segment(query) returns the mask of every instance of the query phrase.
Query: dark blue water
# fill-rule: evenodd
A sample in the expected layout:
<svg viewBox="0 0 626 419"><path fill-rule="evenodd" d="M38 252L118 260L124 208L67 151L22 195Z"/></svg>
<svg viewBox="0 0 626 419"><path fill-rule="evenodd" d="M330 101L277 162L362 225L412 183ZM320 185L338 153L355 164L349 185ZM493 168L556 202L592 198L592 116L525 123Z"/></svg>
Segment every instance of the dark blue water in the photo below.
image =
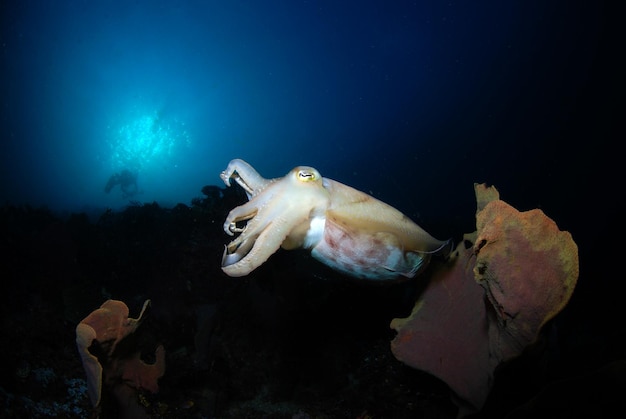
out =
<svg viewBox="0 0 626 419"><path fill-rule="evenodd" d="M608 104L586 102L603 35L603 11L601 3L447 2L384 2L286 1L282 2L144 1L133 2L29 1L2 3L2 113L0 130L2 137L2 200L17 204L26 203L62 210L124 206L129 202L117 187L107 194L102 191L110 176L126 168L136 173L139 191L134 200L164 204L188 203L207 184L220 184L218 175L231 158L245 158L266 177L282 176L297 164L313 165L325 175L369 192L398 207L415 218L473 210L472 182L488 182L498 186L505 197L528 191L522 206L547 205L550 199L575 201L568 186L557 187L569 177L561 172L578 169L576 137L588 133L594 123L580 120L580 115ZM534 194L527 190L547 182Z"/></svg>

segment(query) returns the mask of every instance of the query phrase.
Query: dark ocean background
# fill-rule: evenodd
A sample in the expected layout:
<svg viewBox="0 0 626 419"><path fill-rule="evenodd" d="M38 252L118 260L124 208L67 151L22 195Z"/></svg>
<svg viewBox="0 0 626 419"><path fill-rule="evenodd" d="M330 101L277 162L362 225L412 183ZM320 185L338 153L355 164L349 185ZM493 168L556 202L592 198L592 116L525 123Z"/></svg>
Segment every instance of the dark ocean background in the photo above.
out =
<svg viewBox="0 0 626 419"><path fill-rule="evenodd" d="M615 104L621 51L613 48L611 29L605 25L608 12L602 2L311 2L116 1L4 1L2 17L2 150L2 200L15 204L45 205L59 211L122 207L129 203L118 193L102 193L111 174L127 168L138 172L139 202L188 203L205 184L221 185L218 175L232 158L244 158L266 177L284 176L292 167L305 164L318 168L323 175L371 193L412 216L434 222L439 215L472 217L473 181L494 184L521 209L540 206L552 211L591 205L580 185L611 179L611 168L589 166L600 159L618 113Z"/></svg>
<svg viewBox="0 0 626 419"><path fill-rule="evenodd" d="M162 210L191 204L207 184L223 187L219 174L233 158L245 159L265 178L281 177L298 164L316 167L321 174L366 192L402 211L437 238L455 238L475 230L474 182L497 186L502 199L520 210L541 209L563 229L571 232L580 249L580 279L573 299L563 315L563 334L576 329L580 334L569 339L596 349L574 349L571 358L588 352L587 365L600 365L610 358L604 349L610 346L618 358L624 357L623 273L619 267L624 213L623 141L626 137L624 15L620 2L584 1L141 1L0 1L0 203L6 208L46 208L61 219L84 212L92 223L108 210L108 215L155 202ZM125 169L137 176L137 190L130 197L117 186L105 193L106 182ZM206 256L219 269L220 249ZM228 242L227 235L215 235L216 242ZM12 281L20 277L17 268L10 270Z"/></svg>

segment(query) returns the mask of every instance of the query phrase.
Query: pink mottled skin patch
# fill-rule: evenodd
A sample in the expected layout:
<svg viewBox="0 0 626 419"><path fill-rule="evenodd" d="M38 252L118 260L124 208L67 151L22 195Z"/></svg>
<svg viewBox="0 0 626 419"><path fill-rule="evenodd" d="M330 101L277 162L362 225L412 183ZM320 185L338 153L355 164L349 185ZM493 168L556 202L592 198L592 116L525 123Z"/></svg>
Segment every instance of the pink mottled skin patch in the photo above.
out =
<svg viewBox="0 0 626 419"><path fill-rule="evenodd" d="M387 280L410 276L411 263L392 240L383 240L374 233L358 231L350 231L339 224L327 221L323 239L312 251L313 256L327 265L344 273L361 278Z"/></svg>

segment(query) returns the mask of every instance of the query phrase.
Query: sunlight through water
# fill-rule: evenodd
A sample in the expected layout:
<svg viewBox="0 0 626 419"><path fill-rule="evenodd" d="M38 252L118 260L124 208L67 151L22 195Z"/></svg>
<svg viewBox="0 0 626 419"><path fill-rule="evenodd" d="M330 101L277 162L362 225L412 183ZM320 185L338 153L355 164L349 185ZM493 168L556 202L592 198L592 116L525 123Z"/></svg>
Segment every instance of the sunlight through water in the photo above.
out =
<svg viewBox="0 0 626 419"><path fill-rule="evenodd" d="M190 146L190 138L184 122L176 118L170 119L163 118L157 111L141 116L118 128L113 130L109 143L111 154L111 168L115 171L127 169L136 173L141 172L151 167L169 165L172 161L175 154L185 148Z"/></svg>

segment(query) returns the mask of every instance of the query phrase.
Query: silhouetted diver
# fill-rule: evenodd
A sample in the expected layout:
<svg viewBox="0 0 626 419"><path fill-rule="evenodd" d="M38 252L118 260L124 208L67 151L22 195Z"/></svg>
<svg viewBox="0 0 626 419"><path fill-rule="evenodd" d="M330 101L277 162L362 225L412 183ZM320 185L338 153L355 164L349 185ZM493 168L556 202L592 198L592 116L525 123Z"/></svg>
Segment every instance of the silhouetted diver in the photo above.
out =
<svg viewBox="0 0 626 419"><path fill-rule="evenodd" d="M108 193L117 185L119 185L122 192L123 198L129 198L139 193L137 182L137 175L128 170L124 170L120 173L116 173L111 176L108 181L104 189L105 192Z"/></svg>

